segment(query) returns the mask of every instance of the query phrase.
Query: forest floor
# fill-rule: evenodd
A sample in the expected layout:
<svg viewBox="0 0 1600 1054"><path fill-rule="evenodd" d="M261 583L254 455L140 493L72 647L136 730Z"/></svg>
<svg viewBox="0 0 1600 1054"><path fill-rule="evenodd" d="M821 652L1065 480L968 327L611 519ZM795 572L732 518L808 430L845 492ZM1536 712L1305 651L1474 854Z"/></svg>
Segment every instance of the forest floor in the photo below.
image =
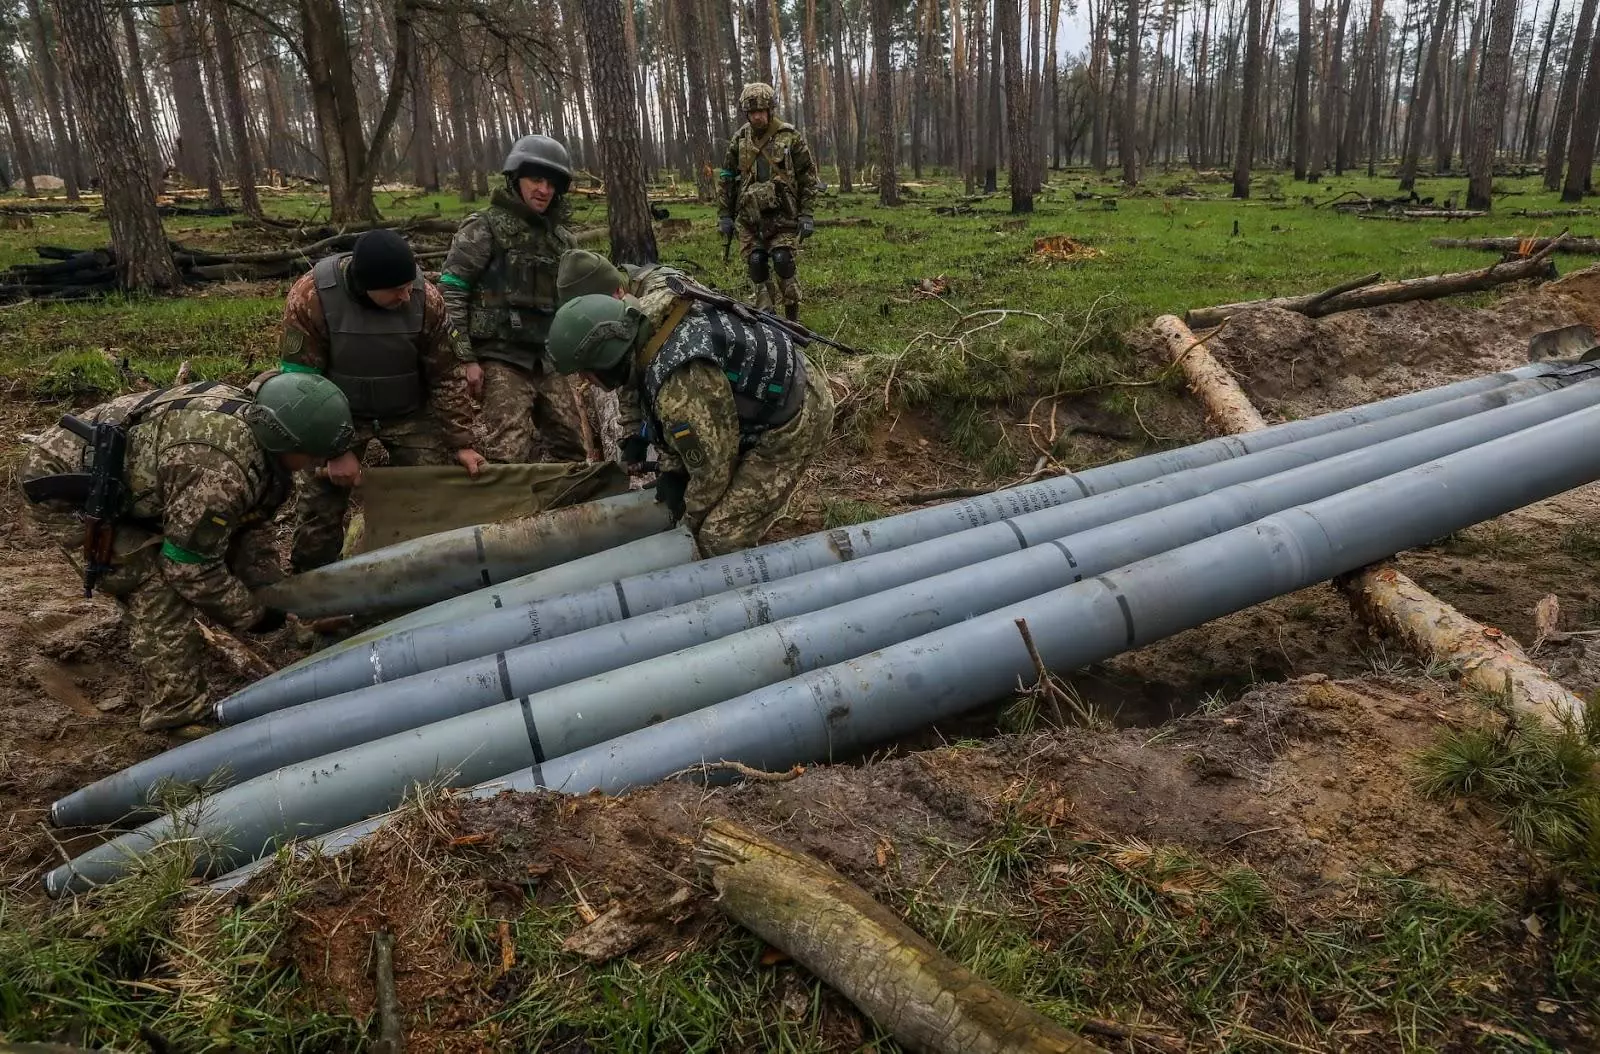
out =
<svg viewBox="0 0 1600 1054"><path fill-rule="evenodd" d="M371 934L394 931L398 990L411 1050L898 1050L833 991L722 917L687 854L703 819L728 815L823 858L996 985L1113 1050L1583 1050L1600 1048L1600 773L1582 736L1508 735L1498 705L1362 630L1333 591L1318 586L1230 616L1068 677L1091 719L1061 729L1019 699L888 745L863 763L812 766L797 779L714 790L674 782L621 797L508 796L472 804L429 793L369 844L339 859L283 866L227 897L195 895L178 861L64 905L42 900L38 878L68 848L42 823L50 800L171 744L136 731L138 681L108 601L79 599L67 564L27 534L8 475L27 432L120 390L168 382L185 359L195 376L241 380L273 361L283 282L203 286L180 298L0 308L0 660L11 674L0 686L0 1040L47 1039L138 1050L141 1026L185 1050L348 1049L371 1041ZM787 535L903 510L929 490L1003 485L1048 464L1074 469L1204 438L1204 419L1140 329L1155 315L1213 303L1316 290L1374 270L1394 279L1484 266L1492 254L1432 248L1431 236L1596 234L1600 221L1519 219L1511 211L1560 207L1530 181L1508 180L1494 218L1467 221L1365 222L1321 206L1346 190L1392 195L1392 182L1339 178L1311 188L1262 178L1253 202L1229 202L1223 177L1160 178L1130 195L1078 172L1060 172L1024 219L999 194L952 216L960 185L930 177L893 211L866 195L829 195L801 262L808 324L867 353L827 358L841 406L835 438L778 530ZM1319 319L1266 311L1229 325L1219 352L1269 419L1302 417L1521 363L1532 332L1579 320L1600 327L1600 270L1556 284ZM1537 658L1576 692L1600 692L1599 486L1591 485L1400 555L1399 566L1453 605L1533 645L1536 602L1555 594L1562 621ZM594 909L656 904L682 886L690 898L627 955L593 966L561 949ZM663 231L662 258L737 290L706 207L670 205L688 231ZM33 244L104 245L104 223L69 213L0 233L0 267L31 258ZM176 218L173 238L211 248L271 248L269 236L219 220ZM379 194L387 215L465 212L453 198ZM315 217L314 196L269 195L272 214ZM219 653L209 672L220 691L245 680ZM1421 180L1418 192L1442 201L1462 180ZM576 223L603 223L602 208L580 202ZM1565 275L1597 260L1557 256Z"/></svg>

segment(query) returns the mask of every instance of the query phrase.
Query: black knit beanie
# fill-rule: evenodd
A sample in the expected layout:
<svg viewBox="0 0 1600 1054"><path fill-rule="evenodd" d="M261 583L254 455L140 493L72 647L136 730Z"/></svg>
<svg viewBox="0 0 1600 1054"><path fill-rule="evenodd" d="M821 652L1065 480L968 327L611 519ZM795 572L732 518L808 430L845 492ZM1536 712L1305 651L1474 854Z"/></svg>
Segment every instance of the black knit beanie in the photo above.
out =
<svg viewBox="0 0 1600 1054"><path fill-rule="evenodd" d="M348 272L354 284L361 292L391 289L411 284L416 278L416 263L414 254L408 242L395 231L387 229L375 229L362 233L355 242Z"/></svg>

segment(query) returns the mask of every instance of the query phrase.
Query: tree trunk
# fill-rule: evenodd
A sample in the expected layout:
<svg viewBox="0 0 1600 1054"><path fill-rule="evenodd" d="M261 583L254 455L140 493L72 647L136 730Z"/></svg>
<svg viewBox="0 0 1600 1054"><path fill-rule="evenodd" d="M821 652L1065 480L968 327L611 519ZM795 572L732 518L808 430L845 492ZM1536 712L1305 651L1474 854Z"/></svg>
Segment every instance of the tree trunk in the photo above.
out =
<svg viewBox="0 0 1600 1054"><path fill-rule="evenodd" d="M224 203L221 187L220 161L215 131L206 101L199 60L203 50L190 5L193 0L174 0L173 7L179 60L185 67L185 80L194 84L195 94L189 105L190 127L184 133L186 137L196 136L197 164L207 190L209 204L219 209ZM180 117L184 109L180 100Z"/></svg>
<svg viewBox="0 0 1600 1054"><path fill-rule="evenodd" d="M1239 107L1239 125L1233 177L1232 196L1239 199L1249 198L1257 108L1263 57L1262 0L1247 0L1247 49L1242 94Z"/></svg>
<svg viewBox="0 0 1600 1054"><path fill-rule="evenodd" d="M768 0L771 15L770 19L776 54L776 66L779 79L779 94L784 112L793 113L793 99L787 59L784 47L780 13L777 0Z"/></svg>
<svg viewBox="0 0 1600 1054"><path fill-rule="evenodd" d="M14 152L14 164L26 194L31 198L37 193L34 181L34 164L28 140L27 130L19 115L5 62L0 61L0 108L4 111Z"/></svg>
<svg viewBox="0 0 1600 1054"><path fill-rule="evenodd" d="M434 192L439 189L439 177L434 108L434 95L428 62L420 54L411 71L413 120L412 127L412 146L414 161L414 182L425 191Z"/></svg>
<svg viewBox="0 0 1600 1054"><path fill-rule="evenodd" d="M1562 202L1579 202L1590 189L1597 133L1600 133L1600 33L1593 33L1591 39L1583 90L1572 130L1571 143L1567 159L1567 174L1562 189Z"/></svg>
<svg viewBox="0 0 1600 1054"><path fill-rule="evenodd" d="M1029 35L1027 72L1021 86L1026 102L1024 109L1027 121L1024 140L1014 145L1013 150L1020 146L1024 151L1025 165L1022 170L1028 181L1028 211L1032 209L1031 198L1042 186L1040 155L1036 126L1041 108L1042 92L1041 72L1042 65L1040 23L1041 19L1041 0L1028 0Z"/></svg>
<svg viewBox="0 0 1600 1054"><path fill-rule="evenodd" d="M1139 0L1127 0L1124 35L1124 91L1119 140L1119 158L1121 162L1123 183L1130 188L1137 184L1139 171L1138 152L1138 92L1140 45Z"/></svg>
<svg viewBox="0 0 1600 1054"><path fill-rule="evenodd" d="M997 29L1002 39L1010 155L1009 176L1012 214L1024 214L1033 212L1032 176L1031 122L1028 110L1028 91L1024 83L1021 38L1021 16L1019 0L997 0Z"/></svg>
<svg viewBox="0 0 1600 1054"><path fill-rule="evenodd" d="M1091 138L1091 165L1098 174L1103 176L1108 166L1109 91L1106 81L1109 56L1109 20L1111 11L1110 0L1089 0L1088 7L1090 23L1091 51L1088 75L1091 87L1093 112Z"/></svg>
<svg viewBox="0 0 1600 1054"><path fill-rule="evenodd" d="M145 291L174 288L181 282L150 191L148 171L144 163L104 7L96 0L56 0L55 8L71 82L80 105L102 187L112 249L121 283L125 289Z"/></svg>
<svg viewBox="0 0 1600 1054"><path fill-rule="evenodd" d="M1447 114L1440 119L1446 123L1440 134L1440 145L1436 158L1436 174L1448 173L1454 155L1455 129L1459 128L1464 161L1472 140L1474 103L1472 91L1477 82L1484 32L1487 27L1488 15L1487 2L1482 2L1473 26L1472 36L1461 79L1461 104L1458 119L1452 122Z"/></svg>
<svg viewBox="0 0 1600 1054"><path fill-rule="evenodd" d="M585 61L578 45L577 31L582 15L578 0L562 0L562 26L567 57L567 69L569 76L569 85L578 109L582 139L574 146L578 148L575 152L585 166L594 164L589 152L597 143L593 133L588 92L581 73ZM613 40L607 47L616 47Z"/></svg>
<svg viewBox="0 0 1600 1054"><path fill-rule="evenodd" d="M1439 4L1424 53L1425 59L1414 89L1412 101L1408 110L1405 153L1401 166L1399 188L1408 191L1414 189L1428 106L1438 76L1439 56L1444 30L1454 5L1454 0L1434 0Z"/></svg>
<svg viewBox="0 0 1600 1054"><path fill-rule="evenodd" d="M1353 92L1351 96L1343 135L1336 153L1335 170L1339 175L1354 164L1363 141L1362 130L1366 127L1369 113L1373 108L1368 102L1377 73L1377 55L1382 17L1382 0L1373 0L1367 30L1365 34Z"/></svg>
<svg viewBox="0 0 1600 1054"><path fill-rule="evenodd" d="M688 107L686 135L698 198L702 203L714 201L716 163L709 138L708 119L708 103L705 87L708 76L705 64L698 0L678 0L679 14L679 33L686 59L688 86Z"/></svg>
<svg viewBox="0 0 1600 1054"><path fill-rule="evenodd" d="M1058 38L1061 0L1049 0L1049 5L1043 83L1048 86L1048 93L1050 118L1046 120L1036 104L1035 121L1039 129L1039 140L1037 148L1038 167L1036 171L1035 190L1042 189L1044 181L1044 170L1052 161L1051 155L1052 147L1059 145L1060 128L1059 124L1060 112L1057 80L1058 72L1057 44Z"/></svg>
<svg viewBox="0 0 1600 1054"><path fill-rule="evenodd" d="M953 120L955 143L955 168L963 177L965 192L970 195L975 187L970 138L968 67L966 50L968 46L965 30L965 17L975 11L980 0L970 0L964 13L961 0L950 0L950 14L953 37L952 56L953 86Z"/></svg>
<svg viewBox="0 0 1600 1054"><path fill-rule="evenodd" d="M997 10L989 28L988 95L988 118L983 134L985 139L984 158L984 193L989 194L997 192L998 148L1002 117L1001 96L1002 61L1001 50L1001 34Z"/></svg>
<svg viewBox="0 0 1600 1054"><path fill-rule="evenodd" d="M754 43L756 54L756 80L772 85L773 80L772 56L774 31L769 0L751 0L750 7L753 14Z"/></svg>
<svg viewBox="0 0 1600 1054"><path fill-rule="evenodd" d="M803 86L802 101L805 126L814 129L815 138L821 143L823 129L827 126L821 115L821 104L826 95L819 77L819 58L816 11L816 0L805 0L803 12L803 39L802 66Z"/></svg>
<svg viewBox="0 0 1600 1054"><path fill-rule="evenodd" d="M853 162L855 151L855 131L854 96L850 86L850 68L845 60L843 48L844 26L836 3L828 6L829 30L833 38L832 44L836 103L834 110L836 154L835 158L840 194L853 192Z"/></svg>
<svg viewBox="0 0 1600 1054"><path fill-rule="evenodd" d="M1318 174L1326 168L1331 154L1339 172L1344 168L1340 160L1340 145L1343 141L1342 121L1349 119L1344 104L1344 65L1346 30L1352 0L1340 0L1332 44L1329 76L1323 92L1316 151L1311 161L1313 173Z"/></svg>
<svg viewBox="0 0 1600 1054"><path fill-rule="evenodd" d="M1548 19L1540 56L1531 103L1528 107L1520 159L1525 165L1535 158L1539 115L1544 95L1555 28L1561 5L1559 0L1553 0Z"/></svg>
<svg viewBox="0 0 1600 1054"><path fill-rule="evenodd" d="M1094 1054L1101 1049L1010 997L949 958L860 888L808 855L779 846L728 820L707 823L693 856L716 890L718 906L742 925L785 952L855 1004L871 1020L909 1050L946 1054Z"/></svg>
<svg viewBox="0 0 1600 1054"><path fill-rule="evenodd" d="M129 76L133 83L140 139L153 194L159 194L162 188L163 160L154 128L152 97L145 70L134 10L131 5L122 5L121 20L129 62Z"/></svg>
<svg viewBox="0 0 1600 1054"><path fill-rule="evenodd" d="M66 123L64 104L49 27L38 0L27 0L27 9L33 31L34 59L43 87L45 108L57 162L68 200L77 201L80 195L81 172L77 143L69 136Z"/></svg>
<svg viewBox="0 0 1600 1054"><path fill-rule="evenodd" d="M1218 430L1228 434L1256 431L1268 426L1229 372L1205 346L1215 339L1199 340L1184 322L1175 316L1163 315L1154 320L1151 327L1162 339L1170 358L1184 373L1189 388L1201 401Z"/></svg>
<svg viewBox="0 0 1600 1054"><path fill-rule="evenodd" d="M891 62L892 28L890 0L868 0L871 4L872 31L874 50L874 74L876 119L879 143L879 204L891 207L899 204L897 170L898 128L894 119L894 101Z"/></svg>
<svg viewBox="0 0 1600 1054"><path fill-rule="evenodd" d="M1543 184L1546 190L1560 190L1563 164L1566 158L1569 135L1578 100L1578 94L1595 24L1597 0L1583 0L1572 33L1572 40L1562 76L1545 157Z"/></svg>
<svg viewBox="0 0 1600 1054"><path fill-rule="evenodd" d="M583 0L583 22L592 88L600 124L608 131L599 147L607 196L607 208L612 259L617 262L652 265L659 260L640 153L640 135L633 69L624 50L615 45L622 37L622 10L618 0ZM704 126L704 114L698 123Z"/></svg>
<svg viewBox="0 0 1600 1054"><path fill-rule="evenodd" d="M234 142L241 207L248 216L261 216L261 207L255 183L254 163L246 123L246 106L239 59L227 8L221 0L210 0L212 25L214 29L228 121Z"/></svg>
<svg viewBox="0 0 1600 1054"><path fill-rule="evenodd" d="M1473 104L1474 126L1468 162L1469 181L1466 202L1467 209L1492 209L1493 163L1505 112L1510 56L1517 12L1517 0L1493 0L1488 37Z"/></svg>
<svg viewBox="0 0 1600 1054"><path fill-rule="evenodd" d="M1295 180L1304 181L1307 176L1307 159L1310 147L1310 76L1314 12L1312 0L1298 0L1299 27L1295 64L1293 166Z"/></svg>

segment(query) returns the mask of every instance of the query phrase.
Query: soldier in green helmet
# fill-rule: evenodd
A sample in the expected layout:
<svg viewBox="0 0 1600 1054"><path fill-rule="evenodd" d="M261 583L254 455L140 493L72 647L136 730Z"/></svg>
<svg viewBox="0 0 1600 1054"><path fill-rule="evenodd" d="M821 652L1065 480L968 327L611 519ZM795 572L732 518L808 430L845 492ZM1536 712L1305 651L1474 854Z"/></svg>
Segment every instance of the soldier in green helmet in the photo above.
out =
<svg viewBox="0 0 1600 1054"><path fill-rule="evenodd" d="M719 555L756 545L781 514L811 461L827 444L834 408L826 377L782 329L697 300L678 297L660 323L651 321L634 298L592 293L569 300L555 313L548 344L552 361L561 373L582 373L608 389L631 389L647 429L646 440L661 452L656 496L693 530L703 556Z"/></svg>
<svg viewBox="0 0 1600 1054"><path fill-rule="evenodd" d="M806 139L795 127L777 118L775 110L776 97L771 85L757 82L744 85L740 97L740 108L748 118L731 139L720 175L722 191L718 229L728 238L737 230L748 274L755 289L755 306L773 311L780 299L787 319L797 320L801 300L795 253L801 241L813 233L812 203L819 187L815 167Z"/></svg>
<svg viewBox="0 0 1600 1054"><path fill-rule="evenodd" d="M574 243L564 224L570 214L564 197L572 179L571 161L565 146L546 135L526 135L516 142L503 164L504 186L493 191L489 207L470 216L456 233L438 279L457 335L456 353L468 366L467 382L474 395L482 394L482 452L494 462L517 463L533 460L536 438L556 460L583 461L586 457L578 406L565 379L548 370L545 358L546 335L557 304L556 281L559 256Z"/></svg>
<svg viewBox="0 0 1600 1054"><path fill-rule="evenodd" d="M92 466L86 440L63 426L47 430L25 454L16 473L28 502L24 513L77 564L82 563L85 532L81 500L65 497L90 470L115 474L128 497L115 522L112 566L98 586L117 601L127 627L131 653L152 687L139 723L144 730L182 729L188 735L209 715L203 645L194 617L200 612L230 630L269 634L285 625L285 613L263 606L251 592L282 577L269 525L292 489L292 473L317 467L348 450L355 432L347 398L334 383L316 374L272 372L243 389L209 381L120 397L80 415L88 422L116 425L126 438L122 465Z"/></svg>

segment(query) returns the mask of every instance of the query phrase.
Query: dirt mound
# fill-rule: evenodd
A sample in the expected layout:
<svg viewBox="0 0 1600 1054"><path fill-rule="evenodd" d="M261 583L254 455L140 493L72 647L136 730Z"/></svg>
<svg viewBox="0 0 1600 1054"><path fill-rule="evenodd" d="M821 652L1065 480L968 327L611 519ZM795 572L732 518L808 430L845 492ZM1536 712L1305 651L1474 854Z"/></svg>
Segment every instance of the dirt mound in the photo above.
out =
<svg viewBox="0 0 1600 1054"><path fill-rule="evenodd" d="M1308 416L1526 363L1528 338L1540 331L1583 322L1600 329L1600 267L1591 267L1555 282L1519 289L1485 306L1469 306L1460 299L1409 302L1311 319L1297 313L1274 308L1246 311L1232 317L1212 344L1213 351L1236 373L1257 406L1283 416Z"/></svg>

